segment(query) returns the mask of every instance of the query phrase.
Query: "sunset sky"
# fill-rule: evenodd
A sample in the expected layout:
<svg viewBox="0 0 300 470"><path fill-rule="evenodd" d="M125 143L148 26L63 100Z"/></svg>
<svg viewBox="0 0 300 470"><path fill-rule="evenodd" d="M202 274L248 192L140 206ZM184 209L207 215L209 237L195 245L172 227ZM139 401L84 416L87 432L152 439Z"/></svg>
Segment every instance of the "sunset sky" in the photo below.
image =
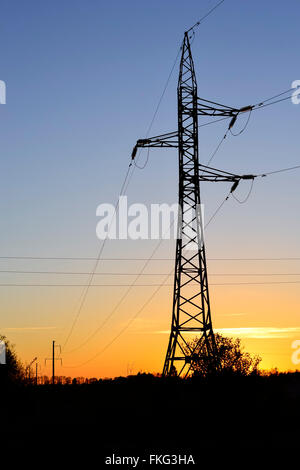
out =
<svg viewBox="0 0 300 470"><path fill-rule="evenodd" d="M16 347L17 353L24 363L38 356L40 373L50 375L50 364L44 365L44 358L50 357L52 339L63 347L69 334L93 266L102 244L96 237L96 208L101 203L116 203L136 140L145 136L172 67L185 31L217 3L209 0L122 1L80 0L11 2L6 0L1 3L0 39L2 46L0 76L7 86L7 103L0 106L1 169L0 330ZM228 336L240 337L246 350L261 355L263 369L295 370L300 367L292 362L293 342L300 339L300 257L299 188L300 174L300 170L276 174L256 180L248 201L243 205L230 198L206 230L206 240L213 324L216 331ZM166 260L151 260L124 300L116 307L145 263L157 246L157 240L110 240L106 244L101 257L118 259L100 261L93 283L103 285L90 288L73 330L62 352L63 367L57 364L57 375L96 377L112 377L140 371L161 372L169 335L172 301L172 274L175 241L163 241L153 257ZM199 96L231 106L240 107L259 102L289 89L294 80L300 80L298 52L300 5L297 0L283 2L227 0L197 29L192 48L197 76ZM211 165L231 172L258 174L300 164L299 147L300 107L288 100L252 113L246 131L237 137L229 135ZM177 203L177 150L152 149L145 170L135 170L128 186L128 203ZM176 90L178 61L150 132L154 135L177 130ZM206 164L227 129L228 121L200 128L200 161ZM201 188L207 221L231 189L227 183L204 183ZM248 181L241 184L236 193L241 200L249 193ZM237 131L243 127L246 118L242 117L235 127ZM2 271L36 271L40 273L8 273ZM83 259L25 259L21 257ZM146 151L141 152L140 163L146 158ZM100 331L83 345L98 327ZM200 117L199 125L211 119ZM164 281L165 285L158 290L156 286Z"/></svg>

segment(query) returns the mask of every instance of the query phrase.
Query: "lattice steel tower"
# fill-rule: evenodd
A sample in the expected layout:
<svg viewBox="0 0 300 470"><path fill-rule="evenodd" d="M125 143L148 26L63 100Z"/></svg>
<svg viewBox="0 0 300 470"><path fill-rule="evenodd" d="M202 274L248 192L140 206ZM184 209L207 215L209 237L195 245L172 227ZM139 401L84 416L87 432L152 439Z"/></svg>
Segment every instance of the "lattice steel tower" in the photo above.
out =
<svg viewBox="0 0 300 470"><path fill-rule="evenodd" d="M203 217L201 218L198 149L198 100L196 79L188 35L186 32L183 42L177 93L178 106L179 182L179 206L182 211L178 226L178 233L176 247L176 254L173 305L171 332L163 372L164 376L175 373L175 363L180 362L179 376L185 368L189 369L193 356L200 353L205 347L206 355L215 356L215 345L211 317L204 239ZM190 351L191 355L186 354L190 348L187 339L191 339L191 333L201 334L198 351ZM196 244L198 250L194 250Z"/></svg>
<svg viewBox="0 0 300 470"><path fill-rule="evenodd" d="M181 49L180 69L177 92L178 108L178 131L144 139L138 140L131 157L135 158L138 147L178 147L179 165L179 205L181 209L179 216L176 250L173 303L171 330L163 371L164 376L176 375L187 376L194 367L201 356L205 356L213 366L217 368L217 352L212 325L209 294L204 237L204 228L200 205L200 181L224 181L233 183L231 191L235 190L241 179L254 179L253 175L237 175L199 164L198 155L198 115L232 117L229 127L232 127L239 113L249 111L249 107L237 109L206 100L198 98L196 79L189 38L189 32L186 31ZM199 339L191 347L191 341L195 336Z"/></svg>

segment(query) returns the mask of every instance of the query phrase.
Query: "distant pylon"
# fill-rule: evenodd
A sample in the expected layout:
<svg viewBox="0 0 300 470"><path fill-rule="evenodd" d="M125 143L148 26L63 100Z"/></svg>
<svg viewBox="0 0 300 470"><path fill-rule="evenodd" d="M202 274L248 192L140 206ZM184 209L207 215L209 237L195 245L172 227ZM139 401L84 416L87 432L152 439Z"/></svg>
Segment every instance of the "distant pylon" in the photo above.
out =
<svg viewBox="0 0 300 470"><path fill-rule="evenodd" d="M55 361L58 360L62 363L62 358L56 358L55 355L55 349L57 346L60 350L61 353L61 346L59 345L55 345L55 340L53 340L52 343L52 358L45 358L45 365L47 361L50 360L52 361L52 385L56 384L55 383Z"/></svg>

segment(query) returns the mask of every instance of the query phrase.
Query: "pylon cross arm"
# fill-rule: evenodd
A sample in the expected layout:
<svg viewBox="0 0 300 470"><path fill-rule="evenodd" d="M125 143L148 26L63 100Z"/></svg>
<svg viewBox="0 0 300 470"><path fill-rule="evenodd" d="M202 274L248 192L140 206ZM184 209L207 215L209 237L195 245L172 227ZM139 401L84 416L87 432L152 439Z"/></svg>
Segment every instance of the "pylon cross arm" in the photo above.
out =
<svg viewBox="0 0 300 470"><path fill-rule="evenodd" d="M242 180L252 180L258 176L256 175L249 174L241 175L235 174L222 170L206 166L206 165L199 164L199 181L222 182L227 182L238 183Z"/></svg>
<svg viewBox="0 0 300 470"><path fill-rule="evenodd" d="M255 107L251 105L240 108L234 108L198 97L197 100L197 107L198 115L213 116L221 117L220 116L236 118L238 114L251 111Z"/></svg>
<svg viewBox="0 0 300 470"><path fill-rule="evenodd" d="M234 108L214 102L197 97L197 105L198 115L213 116L222 116L227 117L225 116L231 117L235 116L240 111L236 108Z"/></svg>
<svg viewBox="0 0 300 470"><path fill-rule="evenodd" d="M184 172L184 177L187 182L189 179L193 180L198 177L200 181L219 182L228 182L237 183L244 179L252 179L256 178L256 175L248 174L250 175L241 175L235 174L222 170L214 168L201 164L199 164L199 174L197 175L187 172L189 171ZM136 157L137 149L140 148L178 148L178 131L172 132L148 138L138 140L132 152L132 160Z"/></svg>
<svg viewBox="0 0 300 470"><path fill-rule="evenodd" d="M154 147L159 148L163 147L172 148L178 148L178 131L168 133L157 136L152 137L143 139L139 139L133 149L131 157L132 157L132 161L135 158L137 151L138 148L149 148Z"/></svg>

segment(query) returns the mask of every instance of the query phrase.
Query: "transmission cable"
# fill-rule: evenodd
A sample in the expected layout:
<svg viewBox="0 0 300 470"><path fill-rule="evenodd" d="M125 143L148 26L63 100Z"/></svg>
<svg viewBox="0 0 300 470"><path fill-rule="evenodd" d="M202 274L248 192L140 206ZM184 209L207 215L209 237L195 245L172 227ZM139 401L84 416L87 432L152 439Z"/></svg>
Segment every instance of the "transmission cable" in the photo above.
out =
<svg viewBox="0 0 300 470"><path fill-rule="evenodd" d="M133 160L135 167L136 167L141 170L143 170L147 165L149 160L150 148L151 147L148 147L145 161L143 165L138 165L137 161L136 160L136 159ZM141 152L141 149L140 150Z"/></svg>
<svg viewBox="0 0 300 470"><path fill-rule="evenodd" d="M287 90L271 97L271 98L266 99L261 101L261 103L265 103L281 96L292 91L294 92L295 90L295 88L291 88ZM259 106L259 103L258 104Z"/></svg>
<svg viewBox="0 0 300 470"><path fill-rule="evenodd" d="M96 329L93 333L89 335L87 339L71 350L66 352L67 354L72 353L77 350L80 349L88 343L91 339L97 335L97 334L105 325L110 319L125 300L133 288L137 286L136 282L137 282L140 277L159 248L164 240L162 237L156 245L149 258L145 262L142 267L140 271L136 276L134 280L131 284L127 285L128 288L115 306ZM174 225L174 219L168 228L168 232Z"/></svg>
<svg viewBox="0 0 300 470"><path fill-rule="evenodd" d="M142 306L136 313L127 323L115 337L108 343L95 355L91 358L79 365L73 366L64 366L62 367L70 368L74 368L83 366L97 358L97 357L103 353L122 335L130 326L134 321L147 306L152 300L160 289L165 285L165 283L169 277L172 273L173 269L165 278L163 282L157 286L157 288ZM169 284L172 285L174 284Z"/></svg>
<svg viewBox="0 0 300 470"><path fill-rule="evenodd" d="M17 260L49 260L88 261L93 261L97 259L92 257L18 257L2 256L0 259ZM265 261L268 260L272 261L283 260L300 260L300 257L282 257L278 258L208 258L208 260L215 261L227 261L250 260L248 261L255 260L253 261L261 260ZM149 258L135 258L137 257L125 258L126 257L120 258L115 257L113 258L102 258L103 261L145 261ZM152 258L151 261L174 261L174 258Z"/></svg>
<svg viewBox="0 0 300 470"><path fill-rule="evenodd" d="M226 201L229 199L230 193L229 193L222 202L217 208L208 221L205 226L205 228L209 225L219 212L222 208Z"/></svg>
<svg viewBox="0 0 300 470"><path fill-rule="evenodd" d="M97 269L104 249L108 238L107 236L103 241L101 245L100 249L91 273L86 285L80 297L79 302L79 306L75 315L65 341L62 347L64 349L68 342L73 332L75 326L77 322L82 310L90 288L93 280L94 275ZM123 182L119 194L122 195L128 179L129 177L130 171L132 167L132 162L129 165ZM115 206L113 215L108 228L108 233L109 233L119 205L119 197Z"/></svg>
<svg viewBox="0 0 300 470"><path fill-rule="evenodd" d="M11 274L31 274L46 275L50 274L57 275L89 275L91 272L84 272L70 271L66 272L62 271L29 271L7 270L0 270L0 273ZM300 276L300 273L210 273L209 276L281 276ZM95 276L99 275L112 276L135 276L139 273L131 272L96 272ZM166 276L168 273L153 272L155 273L141 273L140 272L140 276ZM209 224L207 222L206 226Z"/></svg>
<svg viewBox="0 0 300 470"><path fill-rule="evenodd" d="M217 4L210 10L198 21L191 27L185 32L187 33L191 31L195 29L194 28L198 27L204 19L205 19L223 3L224 3L225 0L222 0Z"/></svg>
<svg viewBox="0 0 300 470"><path fill-rule="evenodd" d="M72 353L86 345L91 339L97 335L97 334L103 327L123 302L130 292L132 288L138 286L136 283L139 278L143 273L143 272L163 242L164 238L161 238L151 254L150 258L147 259L141 270L138 274L133 283L128 286L129 287L116 305L109 314L90 336L83 342L75 348L71 350L66 352L67 354ZM208 222L206 223L205 228L210 224L222 207L229 196L229 194L215 212ZM168 228L168 232L172 228L174 224L174 219Z"/></svg>
<svg viewBox="0 0 300 470"><path fill-rule="evenodd" d="M90 272L77 272L50 271L29 271L7 270L0 270L0 273L11 274L31 274L46 275L50 274L57 275L89 275ZM209 276L300 276L300 273L210 273ZM134 272L96 272L95 276L99 275L112 276L134 276L138 274ZM140 276L166 276L167 273L154 272L156 273L141 273L140 272Z"/></svg>
<svg viewBox="0 0 300 470"><path fill-rule="evenodd" d="M286 100L291 99L292 95L287 97L271 102L272 103L267 103L265 102L269 100L267 100L261 104L257 105L258 106L254 108L253 111L261 109L268 106L282 102Z"/></svg>
<svg viewBox="0 0 300 470"><path fill-rule="evenodd" d="M268 172L261 174L260 174L256 176L263 177L274 174L284 172L293 170L298 169L300 168L300 165L296 165L298 166L290 167L286 168L269 172Z"/></svg>
<svg viewBox="0 0 300 470"><path fill-rule="evenodd" d="M6 283L8 284L1 283L0 287L56 287L54 288L61 287L82 287L86 285L82 284L22 284ZM296 284L300 283L300 279L299 281L275 281L253 282L245 282L241 283L237 282L231 283L211 283L209 284L215 286L224 285L237 285L260 284L264 285L267 284ZM169 284L139 284L134 287L161 287L163 286L170 287L174 286L174 282ZM123 287L130 286L130 284L93 284L92 287ZM190 285L196 286L199 283L195 283ZM172 273L168 274L168 278L169 277ZM70 353L71 351L66 352Z"/></svg>
<svg viewBox="0 0 300 470"><path fill-rule="evenodd" d="M164 96L172 75L180 53L182 49L182 45L179 49L172 67L165 86L162 94L159 101L155 112L153 118L151 122L145 138L147 138L148 137L154 121L155 119L161 103ZM188 38L194 40L195 34L194 29L199 26L204 19L205 19L222 4L226 0L222 0L205 14L201 19L185 32L188 33L192 30L192 35ZM136 159L134 159L134 165L139 169L144 169L146 166L149 160L149 149L148 151L145 162L142 166L141 165L140 167L136 161L139 157L141 150L140 148Z"/></svg>
<svg viewBox="0 0 300 470"><path fill-rule="evenodd" d="M292 90L296 91L294 89L290 89L290 90L285 91L263 101L259 102L254 105L252 105L248 112L250 113L250 112L265 108L265 107L282 102L286 100L291 99L292 95L289 96L278 100L273 101L272 100L270 104L269 101L275 98L287 93L287 92ZM225 116L225 117L207 122L199 125L198 128L205 127L205 126L220 122L225 120L232 119L232 116ZM236 116L239 114L238 111L239 111L237 108L237 113Z"/></svg>
<svg viewBox="0 0 300 470"><path fill-rule="evenodd" d="M157 287L158 287L155 291L151 296L143 307L138 312L127 324L121 331L118 335L114 337L112 341L106 345L104 349L93 358L95 358L96 357L107 349L114 341L120 337L122 333L126 331L127 329L142 311L144 308L159 290L165 283L168 278L170 275L169 273L163 282L163 283L158 285ZM229 198L230 195L234 195L233 194L232 188L231 190L224 200L217 209L209 220L205 225L205 229L210 224L217 214L221 209L225 203ZM94 337L97 332L102 328L101 324L100 326L90 337L90 338ZM89 340L88 338L84 344L86 344ZM159 241L162 242L162 239ZM79 346L77 349L82 346ZM156 251L157 247L154 251ZM159 242L158 247L160 244ZM171 272L172 273L173 269Z"/></svg>
<svg viewBox="0 0 300 470"><path fill-rule="evenodd" d="M102 354L127 330L134 321L147 306L151 301L160 289L164 286L169 286L165 284L159 284L156 289L151 296L143 305L138 311L129 321L116 336L91 358L84 362L80 364L71 366L65 365L62 367L67 368L74 368L81 367L87 364L95 359ZM212 283L209 285L218 286L229 286L258 285L265 285L288 284L299 284L300 281L278 281L272 282L252 282L230 283ZM173 284L168 285L173 287Z"/></svg>
<svg viewBox="0 0 300 470"><path fill-rule="evenodd" d="M181 46L178 50L175 60L172 66L165 85L162 93L159 100L152 119L149 126L146 135L147 139L154 123L156 117L165 94L176 65L178 59L182 48ZM149 160L149 152L150 148L148 148L148 150L145 163L144 164L140 166L138 165L136 160L138 160L141 151L140 147L137 157L133 160L134 162L135 167L136 167L141 170L145 168Z"/></svg>
<svg viewBox="0 0 300 470"><path fill-rule="evenodd" d="M209 165L212 161L215 156L219 150L221 146L224 142L227 137L229 130L229 128L228 128L225 134L221 139L219 143L214 151L206 164L206 166L210 166ZM203 172L202 173L203 175Z"/></svg>
<svg viewBox="0 0 300 470"><path fill-rule="evenodd" d="M143 310L148 304L160 289L166 282L170 275L174 270L173 270L167 275L162 283L157 285L157 289L154 292L138 312L134 315L120 332L113 338L111 342L106 345L99 353L91 359L86 362L89 362L95 358L103 352L116 340L124 333L131 324ZM79 349L86 344L101 330L103 326L113 314L116 309L120 304L123 300L123 297L115 309L114 308L98 328L80 345L74 349L68 352L69 353L73 352ZM205 226L204 228L206 228L215 216L229 196L227 196L225 200L217 210ZM130 288L126 292L124 298L128 294L131 289L136 284L134 284L139 277L141 275L139 274L133 284L128 287ZM150 258L153 256L163 241L163 237L157 245L154 250ZM174 220L168 229L169 230L174 225ZM148 259L143 268L148 264L149 260ZM170 284L171 287L174 284ZM153 284L150 286L154 286ZM81 364L83 365L87 363Z"/></svg>
<svg viewBox="0 0 300 470"><path fill-rule="evenodd" d="M238 199L232 192L232 196L238 203L243 204L247 202L252 192L254 183L254 179L252 179L250 188L248 193L244 200L242 200Z"/></svg>
<svg viewBox="0 0 300 470"><path fill-rule="evenodd" d="M243 128L237 133L236 134L232 132L232 129L229 125L229 128L231 135L236 137L237 136L241 135L246 129L249 123L252 111L252 109L251 109L248 114L248 117L246 122Z"/></svg>
<svg viewBox="0 0 300 470"><path fill-rule="evenodd" d="M106 237L103 242L96 262L92 271L91 276L87 284L86 290L82 294L78 310L74 319L69 333L63 346L63 350L68 342L71 335L84 305L88 292L90 286L93 279L94 274L97 268L106 243L107 237ZM159 109L164 96L170 81L173 72L181 50L181 48L179 48L174 62L170 72L167 79L166 83L159 101L154 113L153 117L148 128L147 135L148 136L151 130ZM128 169L123 183L121 188L120 195L126 193L128 187L134 172L135 167L137 166L135 161L135 166L130 174L130 170L132 166L132 162L131 162ZM115 206L114 214L110 223L108 231L110 231L111 226L117 210L119 205L119 197L117 203ZM145 164L140 168L144 168L147 164L149 156L149 151L147 157Z"/></svg>
<svg viewBox="0 0 300 470"><path fill-rule="evenodd" d="M153 117L148 129L146 136L148 137L158 111L163 98L169 83L171 77L178 59L181 49L180 47L177 54L174 62L170 72L165 86L159 101ZM97 332L101 329L104 325L127 296L131 288L131 287L125 293L117 305L110 314L104 321L100 326ZM148 161L149 152L145 163L142 167L138 167L141 169L145 168L146 165ZM128 180L127 185L125 188L125 192L126 191L131 178L133 174L133 172L132 171L131 176ZM95 332L85 341L89 341L90 338L94 336ZM143 268L141 272L143 272L143 270L147 265L149 261L147 261ZM82 345L77 348L75 349L77 349L86 343L82 343ZM153 253L153 255L156 251L156 248ZM157 248L161 245L159 244L158 244ZM135 280L132 286L133 287L135 282ZM74 351L74 348L72 351L68 351L70 352ZM205 17L208 16L207 14ZM224 2L219 2L222 3ZM212 9L211 12L213 11ZM152 255L150 258L151 259Z"/></svg>

